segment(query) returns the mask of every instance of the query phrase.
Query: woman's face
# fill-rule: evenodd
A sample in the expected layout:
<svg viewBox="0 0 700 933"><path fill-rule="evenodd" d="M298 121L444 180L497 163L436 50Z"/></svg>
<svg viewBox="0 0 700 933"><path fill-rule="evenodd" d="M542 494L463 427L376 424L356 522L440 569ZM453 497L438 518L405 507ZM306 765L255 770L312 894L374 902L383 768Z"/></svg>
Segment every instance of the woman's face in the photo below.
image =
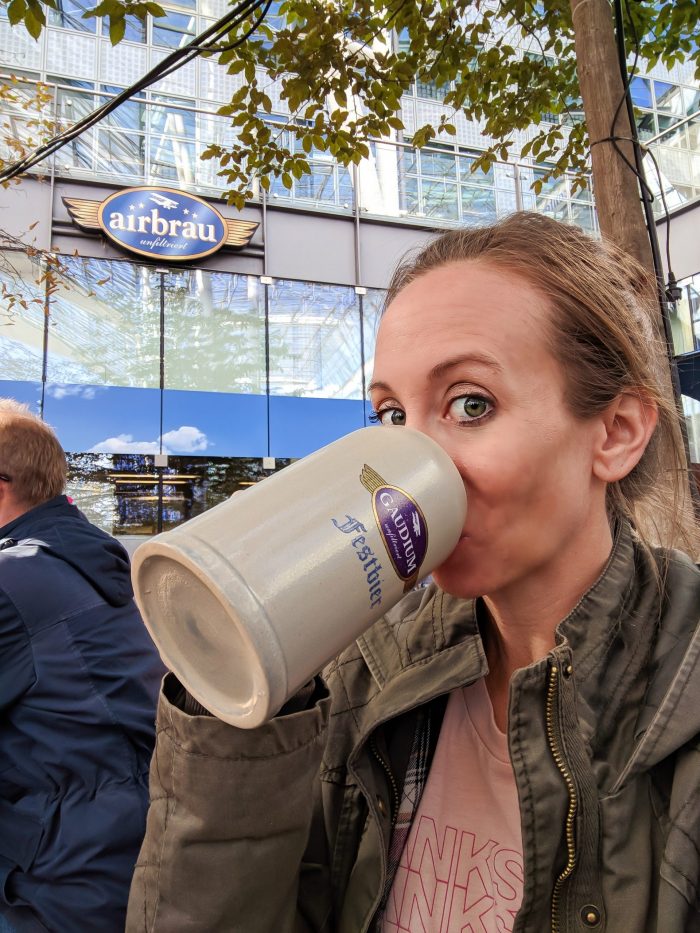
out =
<svg viewBox="0 0 700 933"><path fill-rule="evenodd" d="M377 339L374 374L370 390L372 403L383 424L405 424L430 436L447 451L463 478L469 502L464 534L453 553L432 575L445 591L464 598L510 592L523 581L557 587L593 550L597 561L607 532L604 484L592 473L594 450L604 433L601 417L583 421L571 415L564 401L565 375L547 346L546 331L549 314L546 300L516 274L472 260L446 265L420 276L398 294L382 319Z"/></svg>

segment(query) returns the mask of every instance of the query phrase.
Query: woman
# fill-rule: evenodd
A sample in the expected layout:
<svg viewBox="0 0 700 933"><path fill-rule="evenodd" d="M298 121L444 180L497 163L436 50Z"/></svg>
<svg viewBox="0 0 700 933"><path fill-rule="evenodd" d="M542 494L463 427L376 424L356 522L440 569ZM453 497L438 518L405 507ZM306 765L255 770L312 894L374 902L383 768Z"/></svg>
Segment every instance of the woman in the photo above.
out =
<svg viewBox="0 0 700 933"><path fill-rule="evenodd" d="M645 534L680 541L684 523L675 413L658 387L664 351L652 334L653 293L638 267L614 250L544 216L517 213L493 227L445 233L394 275L377 341L371 397L379 422L423 430L447 450L464 479L469 505L463 536L428 588L410 594L266 726L240 732L206 715L170 675L161 702L148 829L131 892L127 930L358 933L362 931L608 931L614 933L689 933L700 928L700 787L699 571L683 552L649 546Z"/></svg>

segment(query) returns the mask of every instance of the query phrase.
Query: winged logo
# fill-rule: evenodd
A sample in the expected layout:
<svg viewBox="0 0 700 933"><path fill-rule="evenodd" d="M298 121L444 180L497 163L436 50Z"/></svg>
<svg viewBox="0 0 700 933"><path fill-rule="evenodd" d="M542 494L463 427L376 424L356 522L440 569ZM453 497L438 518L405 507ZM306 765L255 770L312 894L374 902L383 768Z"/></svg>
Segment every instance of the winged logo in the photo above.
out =
<svg viewBox="0 0 700 933"><path fill-rule="evenodd" d="M171 189L145 186L120 190L112 194L102 201L82 198L63 197L63 201L71 219L78 227L89 232L101 231L119 246L137 254L176 261L197 259L209 255L221 248L241 249L249 243L259 224L246 219L225 217L210 203L196 196Z"/></svg>

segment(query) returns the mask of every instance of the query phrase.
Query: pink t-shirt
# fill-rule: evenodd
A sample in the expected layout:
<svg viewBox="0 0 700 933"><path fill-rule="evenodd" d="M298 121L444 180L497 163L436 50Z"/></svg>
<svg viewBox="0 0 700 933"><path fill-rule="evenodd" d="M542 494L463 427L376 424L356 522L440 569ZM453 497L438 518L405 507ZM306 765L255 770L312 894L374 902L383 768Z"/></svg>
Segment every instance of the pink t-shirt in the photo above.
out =
<svg viewBox="0 0 700 933"><path fill-rule="evenodd" d="M483 679L468 687L451 692L428 779L403 852L383 916L382 933L504 933L511 930L523 895L523 863L519 808L513 771L508 752L506 735L498 729Z"/></svg>

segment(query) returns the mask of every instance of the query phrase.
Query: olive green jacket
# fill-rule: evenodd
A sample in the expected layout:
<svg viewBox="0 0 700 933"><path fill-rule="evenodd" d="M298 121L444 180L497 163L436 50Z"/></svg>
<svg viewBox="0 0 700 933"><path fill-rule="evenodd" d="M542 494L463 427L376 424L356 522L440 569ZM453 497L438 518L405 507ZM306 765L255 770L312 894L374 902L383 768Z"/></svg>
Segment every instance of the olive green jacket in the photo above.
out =
<svg viewBox="0 0 700 933"><path fill-rule="evenodd" d="M152 806L130 896L127 931L227 933L358 933L373 929L385 879L389 841L412 733L412 710L484 675L487 668L473 605L431 588L408 595L396 610L377 623L324 672L329 696L316 701L311 709L280 717L254 731L238 730L208 716L188 716L172 702L178 685L167 678L159 709L157 749L151 767ZM556 646L546 658L514 673L510 690L508 740L520 801L525 876L523 901L513 929L519 933L594 931L612 933L696 933L700 928L700 630L700 572L686 557L675 552L668 561L666 592L671 595L660 601L651 562L623 528L601 577L557 629Z"/></svg>

